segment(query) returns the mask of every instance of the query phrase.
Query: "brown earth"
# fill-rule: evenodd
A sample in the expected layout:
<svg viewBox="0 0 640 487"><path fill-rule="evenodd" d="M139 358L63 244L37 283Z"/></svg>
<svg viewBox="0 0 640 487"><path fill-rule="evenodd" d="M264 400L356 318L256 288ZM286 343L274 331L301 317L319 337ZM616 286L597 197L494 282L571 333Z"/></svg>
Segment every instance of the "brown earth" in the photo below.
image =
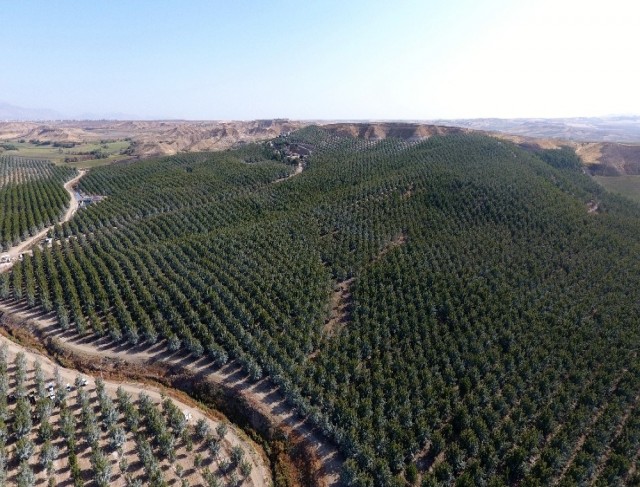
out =
<svg viewBox="0 0 640 487"><path fill-rule="evenodd" d="M171 155L181 152L224 150L238 144L274 138L281 134L296 130L309 124L278 119L273 120L239 121L211 121L203 122L181 121L73 121L38 123L32 122L10 122L0 123L0 140L15 141L22 139L55 142L97 142L103 140L132 139L134 156L145 157Z"/></svg>
<svg viewBox="0 0 640 487"><path fill-rule="evenodd" d="M640 174L640 144L630 144L602 143L600 146L600 157L589 167L591 172L596 175L608 176L629 175L636 175Z"/></svg>
<svg viewBox="0 0 640 487"><path fill-rule="evenodd" d="M410 141L416 141L428 138L435 135L444 135L454 133L467 133L471 130L455 127L449 127L425 124L381 122L382 123L332 123L323 125L323 128L340 136L348 136L370 140L379 140L392 137Z"/></svg>
<svg viewBox="0 0 640 487"><path fill-rule="evenodd" d="M351 286L354 280L353 277L337 283L332 294L330 305L331 309L330 314L325 323L323 329L323 335L330 337L339 332L340 329L348 324L351 306Z"/></svg>
<svg viewBox="0 0 640 487"><path fill-rule="evenodd" d="M35 122L0 122L0 141L34 140L54 142L97 142L103 140L130 139L132 143L133 157L142 158L170 155L182 152L224 150L246 143L270 139L296 130L311 124L311 122L282 119L247 121L70 121L39 123ZM527 147L550 149L568 146L574 148L592 174L609 175L640 174L640 144L599 141L590 142L580 138L572 138L571 132L549 132L549 136L536 136L526 135L522 128L510 133L480 128L481 126L466 127L438 125L422 123L388 122L344 122L314 121L336 135L363 138L369 140L380 140L391 136L410 141L418 141L437 135L474 132L488 135Z"/></svg>

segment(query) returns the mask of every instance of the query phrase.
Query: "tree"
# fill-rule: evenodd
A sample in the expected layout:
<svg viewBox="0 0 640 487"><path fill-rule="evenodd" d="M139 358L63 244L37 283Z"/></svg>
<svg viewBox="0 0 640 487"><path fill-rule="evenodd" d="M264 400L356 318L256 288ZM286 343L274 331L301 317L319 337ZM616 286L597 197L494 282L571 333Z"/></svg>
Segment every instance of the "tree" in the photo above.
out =
<svg viewBox="0 0 640 487"><path fill-rule="evenodd" d="M127 471L129 465L127 460L125 456L121 456L118 464L121 475L125 475Z"/></svg>
<svg viewBox="0 0 640 487"><path fill-rule="evenodd" d="M16 454L17 458L21 461L29 461L35 450L35 446L28 436L23 436L17 440L16 445Z"/></svg>
<svg viewBox="0 0 640 487"><path fill-rule="evenodd" d="M166 430L161 433L157 440L160 452L164 457L168 458L172 461L175 460L175 440L173 436Z"/></svg>
<svg viewBox="0 0 640 487"><path fill-rule="evenodd" d="M414 486L417 482L418 478L418 470L415 464L413 462L406 468L405 473L405 477L408 483Z"/></svg>
<svg viewBox="0 0 640 487"><path fill-rule="evenodd" d="M110 429L109 436L109 445L112 450L118 450L125 444L126 438L125 431L119 426L115 426Z"/></svg>
<svg viewBox="0 0 640 487"><path fill-rule="evenodd" d="M233 447L232 447L231 451L230 458L233 463L233 464L237 465L243 460L244 456L244 451L241 446L237 445Z"/></svg>
<svg viewBox="0 0 640 487"><path fill-rule="evenodd" d="M215 474L208 469L204 469L202 473L202 476L205 481L207 486L210 487L220 487L221 485L220 481L219 480L215 475Z"/></svg>
<svg viewBox="0 0 640 487"><path fill-rule="evenodd" d="M45 383L45 379L41 364L39 360L35 360L34 363L34 376L36 387L38 397L42 399L46 398L47 394Z"/></svg>
<svg viewBox="0 0 640 487"><path fill-rule="evenodd" d="M241 462L240 467L240 471L242 475L244 478L248 478L250 476L252 469L252 464L245 460Z"/></svg>
<svg viewBox="0 0 640 487"><path fill-rule="evenodd" d="M228 427L226 423L220 422L216 428L216 431L218 435L218 437L221 441L224 438L228 431Z"/></svg>
<svg viewBox="0 0 640 487"><path fill-rule="evenodd" d="M40 450L39 461L40 465L48 471L52 469L54 461L58 454L58 450L56 446L52 444L50 440L46 440L43 444Z"/></svg>
<svg viewBox="0 0 640 487"><path fill-rule="evenodd" d="M210 427L206 419L200 417L195 424L195 431L196 437L199 441L203 441L209 435Z"/></svg>
<svg viewBox="0 0 640 487"><path fill-rule="evenodd" d="M111 472L111 466L109 461L102 453L99 448L93 448L91 459L92 466L93 468L94 480L99 487L108 487L110 483L112 473Z"/></svg>
<svg viewBox="0 0 640 487"><path fill-rule="evenodd" d="M509 479L513 480L521 478L524 474L524 463L527 455L525 450L520 447L516 447L507 455L506 460L506 465Z"/></svg>
<svg viewBox="0 0 640 487"><path fill-rule="evenodd" d="M31 409L28 400L24 397L22 397L17 400L13 415L13 427L14 433L18 439L23 437L31 431L32 425Z"/></svg>
<svg viewBox="0 0 640 487"><path fill-rule="evenodd" d="M7 474L7 460L6 452L4 446L0 449L0 485L5 485Z"/></svg>
<svg viewBox="0 0 640 487"><path fill-rule="evenodd" d="M20 464L16 480L17 480L17 487L33 487L35 484L35 476L28 462L23 460Z"/></svg>

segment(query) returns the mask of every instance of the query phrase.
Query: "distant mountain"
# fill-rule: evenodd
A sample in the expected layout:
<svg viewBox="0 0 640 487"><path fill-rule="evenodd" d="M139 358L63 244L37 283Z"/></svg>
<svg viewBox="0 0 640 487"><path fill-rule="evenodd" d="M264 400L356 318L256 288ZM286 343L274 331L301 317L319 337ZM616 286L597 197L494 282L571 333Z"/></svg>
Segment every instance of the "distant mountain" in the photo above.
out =
<svg viewBox="0 0 640 487"><path fill-rule="evenodd" d="M0 101L0 121L42 121L65 120L91 121L104 120L141 120L142 118L137 115L117 112L109 113L93 113L87 112L77 115L63 114L54 110L38 108L27 108Z"/></svg>
<svg viewBox="0 0 640 487"><path fill-rule="evenodd" d="M66 118L62 114L54 110L46 109L39 109L20 107L4 102L0 102L0 120L9 121L24 121L47 120L60 120Z"/></svg>
<svg viewBox="0 0 640 487"><path fill-rule="evenodd" d="M97 121L101 120L118 121L133 121L144 120L144 118L137 115L126 113L119 112L107 113L102 114L98 113L85 112L77 116L74 116L73 119L78 120Z"/></svg>

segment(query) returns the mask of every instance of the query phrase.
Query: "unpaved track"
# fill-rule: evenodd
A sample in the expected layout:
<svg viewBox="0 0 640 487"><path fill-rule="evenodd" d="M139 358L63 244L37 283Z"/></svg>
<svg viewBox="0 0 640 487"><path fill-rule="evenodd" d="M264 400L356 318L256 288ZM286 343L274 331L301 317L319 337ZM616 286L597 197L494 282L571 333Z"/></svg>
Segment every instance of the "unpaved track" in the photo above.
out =
<svg viewBox="0 0 640 487"><path fill-rule="evenodd" d="M22 253L26 251L43 238L55 225L52 225L42 230L35 235L22 242L15 246L10 248L7 252L3 252L3 254L8 254L12 262L0 264L0 272L6 271L12 268L14 264ZM64 189L69 193L71 200L68 208L63 217L58 223L63 223L69 221L78 209L78 202L74 194L73 188L85 174L87 170L80 170L78 175L64 184Z"/></svg>
<svg viewBox="0 0 640 487"><path fill-rule="evenodd" d="M39 310L30 310L20 303L0 302L0 311L5 312L16 320L33 324L44 337L55 338L63 348L73 354L96 359L112 359L143 366L147 365L183 368L198 378L206 379L215 385L240 397L248 402L252 409L268 419L271 426L276 428L293 438L300 438L313 451L321 467L316 478L318 487L337 487L342 485L339 478L343 460L336 447L302 418L287 404L279 390L267 378L253 384L237 363L231 363L221 368L214 367L210 361L177 354L170 354L163 342L147 348L143 345L133 347L123 344L115 344L105 339L97 339L92 336L78 337L76 333L71 331L63 332L59 327L53 313L43 316Z"/></svg>
<svg viewBox="0 0 640 487"><path fill-rule="evenodd" d="M294 171L290 174L282 178L276 179L278 180L272 181L275 183L279 183L287 180L302 173L304 169L302 161L299 161Z"/></svg>

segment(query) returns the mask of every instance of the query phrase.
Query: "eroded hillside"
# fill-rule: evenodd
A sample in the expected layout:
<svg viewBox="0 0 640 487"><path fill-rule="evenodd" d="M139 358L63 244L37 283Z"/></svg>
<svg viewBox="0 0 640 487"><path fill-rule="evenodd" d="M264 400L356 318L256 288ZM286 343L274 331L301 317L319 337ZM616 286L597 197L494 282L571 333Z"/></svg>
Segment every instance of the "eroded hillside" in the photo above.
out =
<svg viewBox="0 0 640 487"><path fill-rule="evenodd" d="M72 143L95 142L106 140L131 139L132 144L132 155L140 158L175 154L181 152L221 150L240 144L273 138L284 133L288 133L305 125L304 123L276 119L274 120L239 121L212 121L202 122L180 121L79 121L42 123L28 122L12 122L0 123L0 140L7 141L74 142Z"/></svg>

